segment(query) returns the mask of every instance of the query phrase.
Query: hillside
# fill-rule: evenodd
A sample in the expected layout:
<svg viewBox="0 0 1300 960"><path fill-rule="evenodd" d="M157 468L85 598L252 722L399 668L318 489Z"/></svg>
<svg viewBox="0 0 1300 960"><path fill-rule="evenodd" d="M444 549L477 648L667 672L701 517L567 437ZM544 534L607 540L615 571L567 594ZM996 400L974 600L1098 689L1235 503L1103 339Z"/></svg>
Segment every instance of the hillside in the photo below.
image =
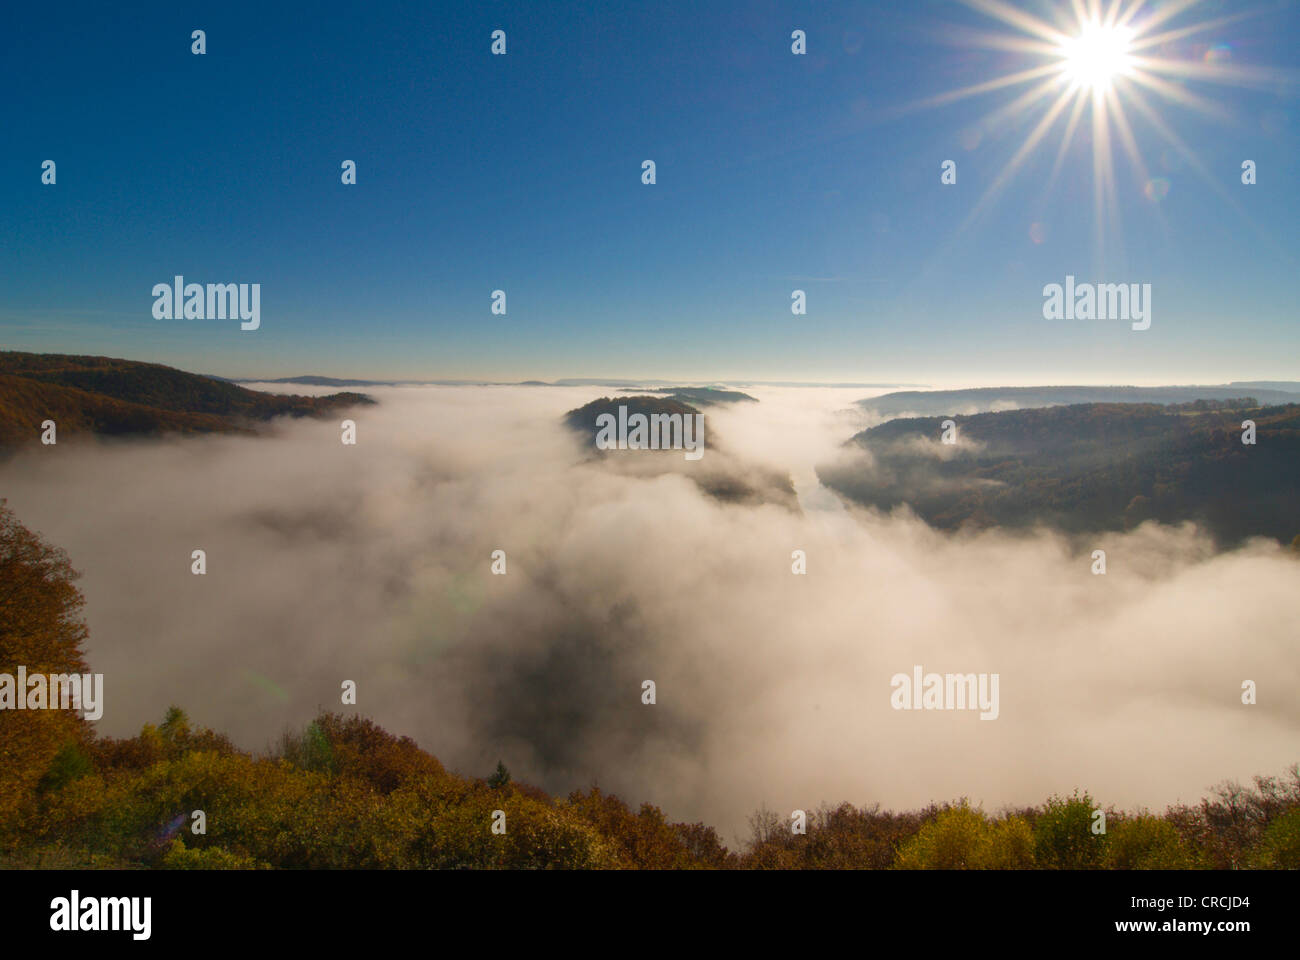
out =
<svg viewBox="0 0 1300 960"><path fill-rule="evenodd" d="M1017 409L1089 403L1142 403L1175 404L1201 400L1223 400L1250 395L1265 404L1300 403L1300 382L1263 382L1255 381L1213 385L1165 386L1155 387L1117 386L1076 386L1004 387L925 391L898 391L859 401L858 405L868 412L881 417L910 417L968 415Z"/></svg>
<svg viewBox="0 0 1300 960"><path fill-rule="evenodd" d="M1154 404L1085 404L954 417L958 442L951 447L939 443L943 418L897 419L862 432L850 440L844 457L817 470L823 482L852 501L886 510L906 503L936 528L951 529L966 524L1019 527L1042 522L1070 532L1127 529L1149 518L1170 524L1191 520L1203 525L1222 544L1231 545L1251 536L1268 536L1288 543L1300 530L1300 405L1200 410L1214 403L1172 408ZM1248 418L1257 423L1257 444L1242 445L1241 421Z"/></svg>
<svg viewBox="0 0 1300 960"><path fill-rule="evenodd" d="M655 414L693 416L701 412L695 407L672 397L631 396L614 398L602 397L567 413L563 422L590 448L592 458L606 467L631 475L647 477L679 472L694 481L705 493L723 502L753 505L774 503L793 510L798 509L797 497L789 475L739 458L720 441L706 415L704 435L704 455L699 460L687 461L681 449L637 450L600 450L596 448L597 418L606 412L617 418L619 406L625 406L629 417L639 413L648 417Z"/></svg>
<svg viewBox="0 0 1300 960"><path fill-rule="evenodd" d="M43 420L55 420L60 438L91 434L103 436L156 436L165 433L253 433L259 424L279 416L320 416L348 406L374 402L362 394L346 393L317 397L265 394L210 377L188 373L161 365L112 358L0 352L0 448L38 441Z"/></svg>
<svg viewBox="0 0 1300 960"><path fill-rule="evenodd" d="M656 414L690 416L700 413L697 408L676 399L647 396L630 396L615 398L603 397L568 412L565 416L565 424L577 433L589 436L590 442L594 449L598 418L605 413L617 416L619 406L626 406L629 417L638 414L649 416ZM706 443L709 438L706 418Z"/></svg>

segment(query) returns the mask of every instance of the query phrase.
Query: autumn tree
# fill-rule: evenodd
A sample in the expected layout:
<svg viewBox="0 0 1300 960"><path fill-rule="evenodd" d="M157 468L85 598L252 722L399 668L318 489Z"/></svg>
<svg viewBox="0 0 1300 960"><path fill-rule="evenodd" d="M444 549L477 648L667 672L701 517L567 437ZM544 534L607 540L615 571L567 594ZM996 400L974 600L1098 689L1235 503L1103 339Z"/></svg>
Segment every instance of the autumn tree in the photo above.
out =
<svg viewBox="0 0 1300 960"><path fill-rule="evenodd" d="M25 697L27 691L16 689L18 666L24 666L28 675L84 673L87 669L82 646L88 634L81 612L85 599L73 583L78 576L64 551L49 544L20 523L4 501L0 499L0 673L14 678L14 696ZM0 712L0 830L12 827L25 800L31 797L62 748L85 738L89 727L74 711L61 709L7 710Z"/></svg>

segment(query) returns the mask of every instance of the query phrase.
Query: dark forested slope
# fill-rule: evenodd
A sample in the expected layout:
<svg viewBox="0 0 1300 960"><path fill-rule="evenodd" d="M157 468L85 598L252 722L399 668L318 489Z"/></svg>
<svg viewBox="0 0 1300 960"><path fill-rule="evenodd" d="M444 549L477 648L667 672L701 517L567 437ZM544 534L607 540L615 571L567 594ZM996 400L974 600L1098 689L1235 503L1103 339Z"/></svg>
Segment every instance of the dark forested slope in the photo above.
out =
<svg viewBox="0 0 1300 960"><path fill-rule="evenodd" d="M1245 397L1229 409L1212 402L1167 406L1152 404L1085 404L955 417L957 443L941 444L943 417L893 420L854 436L841 459L818 469L824 483L856 502L888 510L905 502L935 527L954 528L963 524L1017 526L1043 522L1074 532L1128 528L1149 518L1172 524L1190 520L1203 524L1223 545L1261 534L1287 542L1300 533L1300 405L1258 407ZM1242 421L1249 419L1256 424L1256 444L1242 444Z"/></svg>
<svg viewBox="0 0 1300 960"><path fill-rule="evenodd" d="M340 393L322 397L271 394L247 389L229 382L160 365L112 358L0 352L0 447L39 441L43 421L54 420L60 439L81 434L150 436L165 433L252 432L257 424L279 416L321 416L343 407L374 402L360 393Z"/></svg>

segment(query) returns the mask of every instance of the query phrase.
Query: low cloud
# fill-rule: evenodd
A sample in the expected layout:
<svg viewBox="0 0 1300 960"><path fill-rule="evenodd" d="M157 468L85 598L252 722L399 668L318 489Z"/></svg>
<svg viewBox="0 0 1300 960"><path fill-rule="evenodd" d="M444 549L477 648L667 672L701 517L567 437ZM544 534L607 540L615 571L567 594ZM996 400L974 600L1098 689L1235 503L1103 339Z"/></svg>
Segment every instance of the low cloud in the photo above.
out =
<svg viewBox="0 0 1300 960"><path fill-rule="evenodd" d="M1099 534L1093 547L1107 550L1107 575L1092 576L1089 554L1054 532L937 534L904 509L885 515L849 507L818 484L814 468L871 421L853 405L861 390L751 389L761 403L709 409L710 427L744 458L791 474L803 509L725 504L706 496L679 468L654 477L608 469L559 423L564 413L600 395L599 388L428 387L371 389L380 405L355 411L358 445L341 445L338 422L284 421L269 438L215 437L30 450L0 466L0 487L21 520L70 552L87 594L91 668L106 675L103 734L131 735L173 703L253 749L324 710L361 711L467 774L487 775L500 757L517 777L561 794L596 783L634 802L655 801L673 818L707 820L734 842L755 808L810 809L824 801L904 807L965 796L994 808L1080 787L1122 806L1192 800L1219 779L1277 772L1296 760L1300 663L1294 652L1300 564L1263 541L1220 554L1192 527ZM1000 716L890 709L890 678L919 664L927 671L1000 674ZM339 705L342 681L357 681L358 707ZM1258 683L1258 705L1240 704L1241 681ZM190 574L192 550L207 551L207 576ZM490 574L491 552L506 551L508 574ZM807 575L791 574L792 550L807 553ZM641 704L641 683L656 681L657 704Z"/></svg>

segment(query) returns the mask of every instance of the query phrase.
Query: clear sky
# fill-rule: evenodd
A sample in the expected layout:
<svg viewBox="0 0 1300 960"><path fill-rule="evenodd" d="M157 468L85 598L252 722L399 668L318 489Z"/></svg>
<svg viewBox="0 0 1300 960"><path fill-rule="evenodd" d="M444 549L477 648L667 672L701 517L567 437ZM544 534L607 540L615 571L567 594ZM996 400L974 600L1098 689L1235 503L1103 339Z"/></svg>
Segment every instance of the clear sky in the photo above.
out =
<svg viewBox="0 0 1300 960"><path fill-rule="evenodd" d="M1300 378L1300 102L1297 97L1300 4L1148 0L1124 23L1157 43L1131 51L1150 83L1119 75L1100 125L1092 92L1067 143L1071 98L1017 167L1010 162L1076 75L1047 75L1048 90L1018 102L1043 76L957 98L944 95L1061 60L1036 23L1077 34L1071 2L567 2L274 4L11 5L0 41L0 348L107 354L230 376L323 375L392 378L636 377L961 383L1164 382ZM151 289L178 274L193 282L260 282L261 329L247 333L229 320L155 320ZM1136 333L1122 320L1044 320L1042 287L1065 280L1151 283L1151 329ZM1112 197L1098 212L1094 169L1101 157L1113 158ZM807 291L807 315L791 314L791 290ZM491 291L506 290L507 315L491 314ZM491 55L492 30L506 31L507 54ZM357 162L357 185L341 184L342 161ZM191 54L192 30L206 30L206 54ZM41 184L42 161L57 162L57 183ZM807 55L792 54L793 30L806 31ZM1256 185L1240 183L1245 159L1256 161ZM956 161L956 184L940 183L943 161ZM655 185L640 182L645 159L657 163ZM1005 7L1033 14L1027 30Z"/></svg>

